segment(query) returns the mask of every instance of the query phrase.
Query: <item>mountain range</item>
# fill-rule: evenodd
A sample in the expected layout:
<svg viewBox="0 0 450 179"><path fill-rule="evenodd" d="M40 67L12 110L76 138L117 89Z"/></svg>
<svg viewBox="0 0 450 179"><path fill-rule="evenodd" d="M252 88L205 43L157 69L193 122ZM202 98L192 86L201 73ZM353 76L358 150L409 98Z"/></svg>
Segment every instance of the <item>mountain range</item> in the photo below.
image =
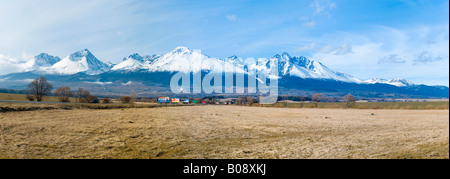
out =
<svg viewBox="0 0 450 179"><path fill-rule="evenodd" d="M213 58L196 51L191 50L185 47L178 47L167 54L142 56L136 53L125 58L117 64L106 63L99 60L87 49L82 50L69 55L62 59L45 53L40 54L26 62L16 65L20 67L20 71L0 76L0 88L9 88L18 89L26 87L27 82L40 75L51 76L50 80L60 85L76 84L75 86L95 89L99 92L113 86L118 89L122 89L133 84L143 91L160 87L159 92L167 90L167 79L161 81L160 75L168 78L176 72L186 72L201 73L205 71L221 71L217 67L225 67L222 72L229 73L233 72L250 74L255 70L264 73L270 78L278 78L281 82L281 91L287 94L302 94L306 91L310 92L319 91L333 93L357 93L363 96L381 91L382 94L395 94L399 97L405 94L420 97L448 97L448 87L418 85L404 79L396 79L388 80L377 78L369 80L362 80L345 73L333 71L323 64L305 57L293 57L286 53L278 54L269 59L259 59L249 63L236 56L231 56L225 59ZM343 83L356 89L342 90L334 86L342 86ZM157 77L155 78L141 78L137 79L131 75L144 75ZM278 63L278 73L274 74L271 67ZM372 87L373 91L368 90L361 93L360 87ZM422 89L433 89L433 94ZM301 81L309 86L297 85ZM394 90L389 91L376 89L386 88ZM116 78L122 75L122 79Z"/></svg>

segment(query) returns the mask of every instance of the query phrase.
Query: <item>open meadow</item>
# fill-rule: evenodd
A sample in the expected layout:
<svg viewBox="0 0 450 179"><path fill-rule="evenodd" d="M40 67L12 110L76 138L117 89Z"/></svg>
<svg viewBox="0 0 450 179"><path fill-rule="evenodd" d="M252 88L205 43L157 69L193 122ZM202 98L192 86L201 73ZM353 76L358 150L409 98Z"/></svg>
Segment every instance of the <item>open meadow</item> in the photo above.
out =
<svg viewBox="0 0 450 179"><path fill-rule="evenodd" d="M0 101L28 101L25 94L16 94L0 93ZM55 96L46 96L43 100L43 102L59 102L59 99ZM77 100L74 98L70 98L71 101L74 102Z"/></svg>
<svg viewBox="0 0 450 179"><path fill-rule="evenodd" d="M206 106L188 106L161 108L75 109L57 108L44 110L0 112L0 158L136 158L143 159L204 158L225 159L244 158L261 158L268 159L287 158L291 159L306 158L449 158L449 110L443 110L332 109L253 107L204 105Z"/></svg>

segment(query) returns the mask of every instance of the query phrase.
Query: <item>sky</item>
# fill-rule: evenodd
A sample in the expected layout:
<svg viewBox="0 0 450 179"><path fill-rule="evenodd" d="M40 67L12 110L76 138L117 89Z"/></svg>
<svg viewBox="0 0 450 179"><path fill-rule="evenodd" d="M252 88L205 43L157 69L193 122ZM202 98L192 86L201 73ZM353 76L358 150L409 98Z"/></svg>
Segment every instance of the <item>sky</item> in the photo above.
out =
<svg viewBox="0 0 450 179"><path fill-rule="evenodd" d="M76 51L87 48L99 59L105 62L117 63L131 54L136 53L143 55L164 54L179 46L184 46L216 58L224 58L234 55L244 58L269 58L286 51L293 56L304 56L321 62L333 70L343 72L364 80L374 78L402 78L420 84L449 86L449 0L443 0L276 0L151 0L24 0L0 0L0 74L5 74L16 70L12 64L30 59L40 53L45 52L62 58Z"/></svg>

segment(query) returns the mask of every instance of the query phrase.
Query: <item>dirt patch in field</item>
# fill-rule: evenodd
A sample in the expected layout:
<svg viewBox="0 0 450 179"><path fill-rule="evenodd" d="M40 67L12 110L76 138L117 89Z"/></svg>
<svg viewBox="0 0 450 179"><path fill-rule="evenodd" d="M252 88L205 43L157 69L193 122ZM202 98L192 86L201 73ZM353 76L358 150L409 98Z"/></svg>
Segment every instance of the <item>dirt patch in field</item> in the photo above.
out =
<svg viewBox="0 0 450 179"><path fill-rule="evenodd" d="M35 111L0 113L0 158L142 158L146 159L175 158L345 158L449 158L449 110L367 110L345 109L293 109L226 106L195 106L191 107L136 109L112 109L106 110L84 109Z"/></svg>

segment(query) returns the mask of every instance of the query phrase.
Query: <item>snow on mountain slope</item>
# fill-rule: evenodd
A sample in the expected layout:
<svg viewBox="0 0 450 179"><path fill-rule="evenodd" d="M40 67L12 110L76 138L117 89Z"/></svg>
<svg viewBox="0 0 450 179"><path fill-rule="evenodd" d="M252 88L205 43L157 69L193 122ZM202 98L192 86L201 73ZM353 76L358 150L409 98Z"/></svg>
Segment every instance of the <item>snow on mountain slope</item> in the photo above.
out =
<svg viewBox="0 0 450 179"><path fill-rule="evenodd" d="M80 51L79 51L68 56L52 66L46 69L49 73L66 74L73 74L81 72L83 72L90 75L102 73L108 71L111 67L107 64L97 59L89 50L85 49Z"/></svg>
<svg viewBox="0 0 450 179"><path fill-rule="evenodd" d="M131 55L127 58L124 58L124 60L118 64L114 66L113 66L111 70L116 71L122 70L123 71L134 71L142 69L149 69L150 64L152 63L160 57L159 55L147 56L145 56L143 57L136 53L136 54Z"/></svg>
<svg viewBox="0 0 450 179"><path fill-rule="evenodd" d="M387 84L397 86L399 87L414 86L415 84L407 80L403 79L396 79L388 80L379 78L375 78L373 79L364 81L369 84Z"/></svg>
<svg viewBox="0 0 450 179"><path fill-rule="evenodd" d="M138 54L137 53L132 55L131 54L128 58L124 58L124 60L118 64L112 67L111 70L117 71L118 70L129 70L131 71L139 69L143 67L143 63L145 62L142 57Z"/></svg>
<svg viewBox="0 0 450 179"><path fill-rule="evenodd" d="M282 60L286 60L284 70L282 75L288 75L301 77L305 78L326 79L331 79L339 81L361 83L362 81L351 76L347 74L333 71L321 63L316 61L310 60L305 57L291 57L286 52L283 56Z"/></svg>
<svg viewBox="0 0 450 179"><path fill-rule="evenodd" d="M38 70L44 67L50 67L52 66L61 60L59 57L52 56L46 53L41 53L30 60L23 65L21 66L23 67L25 71L31 71Z"/></svg>
<svg viewBox="0 0 450 179"><path fill-rule="evenodd" d="M203 70L207 70L214 71L221 70L222 66L226 64L231 65L228 63L216 58L212 58L202 54L199 52L193 51L185 47L177 47L176 49L166 54L155 60L149 65L148 70L151 71L185 72L192 72L196 73ZM232 72L232 69L226 68L225 67L224 72Z"/></svg>
<svg viewBox="0 0 450 179"><path fill-rule="evenodd" d="M333 71L321 63L316 61L310 60L305 57L291 57L288 53L284 53L281 55L276 55L272 58L268 60L259 59L257 64L251 65L251 69L255 69L260 71L264 71L268 74L270 74L270 68L273 64L278 63L278 77L289 76L294 76L302 78L325 79L331 79L339 81L359 83L362 83L362 81L347 74Z"/></svg>
<svg viewBox="0 0 450 179"><path fill-rule="evenodd" d="M388 84L402 87L415 85L414 83L401 79L386 80L382 79L375 79L364 81L347 74L333 71L318 61L311 60L305 57L292 57L287 52L280 55L276 55L269 59L258 59L251 64L245 64L243 59L236 56L231 56L224 59L212 58L197 51L193 51L185 47L179 47L164 55L141 56L138 54L133 54L123 59L123 61L115 65L108 63L104 63L96 58L89 50L85 49L72 54L62 59L43 53L24 63L19 63L15 64L21 72L31 71L46 74L60 74L67 75L82 72L90 75L99 74L110 70L115 71L128 71L147 70L151 72L198 72L203 70L216 71L216 67L223 68L225 72L234 72L235 68L237 73L246 73L244 69L248 69L252 73L256 70L265 74L271 78L282 78L285 76L293 76L302 78L321 79L328 79L346 82L355 83L378 84L376 83ZM278 64L277 73L270 68Z"/></svg>

